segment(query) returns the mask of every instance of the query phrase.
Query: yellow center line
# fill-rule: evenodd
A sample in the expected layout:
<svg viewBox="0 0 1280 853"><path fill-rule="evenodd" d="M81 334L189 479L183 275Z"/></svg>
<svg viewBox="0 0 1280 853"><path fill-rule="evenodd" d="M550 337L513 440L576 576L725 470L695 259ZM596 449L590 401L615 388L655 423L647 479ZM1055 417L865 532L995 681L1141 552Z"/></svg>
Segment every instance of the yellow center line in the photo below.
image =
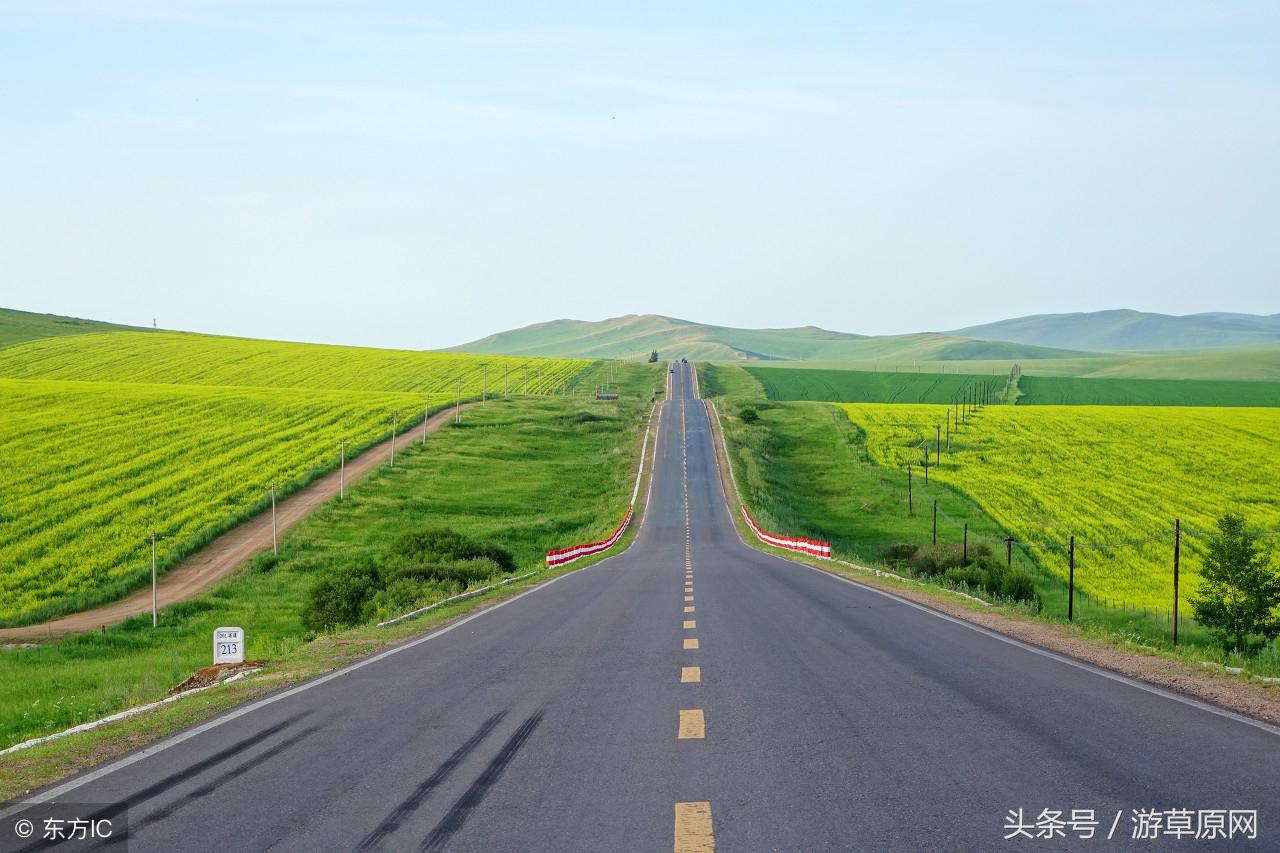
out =
<svg viewBox="0 0 1280 853"><path fill-rule="evenodd" d="M683 612L687 613L691 613L695 612L695 605L688 605L683 608Z"/></svg>
<svg viewBox="0 0 1280 853"><path fill-rule="evenodd" d="M686 666L681 668L681 683L700 683L701 679L701 672L699 666Z"/></svg>
<svg viewBox="0 0 1280 853"><path fill-rule="evenodd" d="M694 596L692 595L685 595L684 597L684 601L687 602L693 602L694 600Z"/></svg>
<svg viewBox="0 0 1280 853"><path fill-rule="evenodd" d="M696 629L696 620L684 620L682 628L687 629Z"/></svg>
<svg viewBox="0 0 1280 853"><path fill-rule="evenodd" d="M683 648L687 650L698 649L700 648L698 639L694 638L687 638L683 640Z"/></svg>
<svg viewBox="0 0 1280 853"><path fill-rule="evenodd" d="M700 708L690 710L680 710L678 739L705 739L705 724L704 713Z"/></svg>
<svg viewBox="0 0 1280 853"><path fill-rule="evenodd" d="M674 834L674 853L714 853L715 847L710 802L703 801L675 803Z"/></svg>

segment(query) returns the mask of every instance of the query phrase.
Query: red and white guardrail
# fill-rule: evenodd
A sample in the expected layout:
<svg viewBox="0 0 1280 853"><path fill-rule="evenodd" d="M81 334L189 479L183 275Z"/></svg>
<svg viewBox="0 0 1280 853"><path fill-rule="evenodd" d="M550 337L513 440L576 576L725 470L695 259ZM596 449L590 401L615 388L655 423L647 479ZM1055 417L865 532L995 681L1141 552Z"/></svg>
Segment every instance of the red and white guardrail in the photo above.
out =
<svg viewBox="0 0 1280 853"><path fill-rule="evenodd" d="M760 527L743 504L742 512L748 525L760 540L772 546L798 552L825 559L831 559L831 547L829 542L803 538L778 536L769 534Z"/></svg>
<svg viewBox="0 0 1280 853"><path fill-rule="evenodd" d="M627 511L621 523L609 537L601 541L585 544L571 546L567 548L548 551L546 555L546 565L551 566L558 566L567 564L581 558L602 552L613 546L622 536L628 527L632 517L632 507L628 506Z"/></svg>

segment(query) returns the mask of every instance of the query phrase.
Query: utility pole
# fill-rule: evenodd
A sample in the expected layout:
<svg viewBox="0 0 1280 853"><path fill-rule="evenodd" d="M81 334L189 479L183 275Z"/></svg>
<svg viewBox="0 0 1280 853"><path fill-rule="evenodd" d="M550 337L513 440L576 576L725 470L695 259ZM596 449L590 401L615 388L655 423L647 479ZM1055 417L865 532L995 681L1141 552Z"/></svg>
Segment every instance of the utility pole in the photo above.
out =
<svg viewBox="0 0 1280 853"><path fill-rule="evenodd" d="M936 434L936 465L940 465L941 461L942 448L941 437L941 426L935 424Z"/></svg>
<svg viewBox="0 0 1280 853"><path fill-rule="evenodd" d="M276 483L272 480L271 487L272 521L273 547L273 554L278 555L278 539L277 516L276 506L277 502L276 497Z"/></svg>
<svg viewBox="0 0 1280 853"><path fill-rule="evenodd" d="M1069 564L1068 617L1068 621L1073 621L1074 611L1074 580L1075 558L1075 550L1074 535L1071 535L1069 542L1068 560Z"/></svg>
<svg viewBox="0 0 1280 853"><path fill-rule="evenodd" d="M1180 542L1181 536L1180 519L1175 519L1174 540L1173 585L1172 632L1172 645L1176 647L1178 639L1179 582L1180 558Z"/></svg>
<svg viewBox="0 0 1280 853"><path fill-rule="evenodd" d="M907 467L908 495L909 511L909 515L913 515L913 505L912 482L912 467L910 462Z"/></svg>
<svg viewBox="0 0 1280 853"><path fill-rule="evenodd" d="M1007 566L1011 568L1012 558L1012 545L1014 540L1012 536L1008 536L1005 541L1007 553Z"/></svg>
<svg viewBox="0 0 1280 853"><path fill-rule="evenodd" d="M938 510L937 503L937 499L934 499L932 503L932 544L936 546L937 542L937 514Z"/></svg>
<svg viewBox="0 0 1280 853"><path fill-rule="evenodd" d="M391 436L390 467L394 468L395 456L395 442L397 427L398 411L393 411L393 422Z"/></svg>
<svg viewBox="0 0 1280 853"><path fill-rule="evenodd" d="M345 438L340 440L340 500L345 500Z"/></svg>
<svg viewBox="0 0 1280 853"><path fill-rule="evenodd" d="M951 421L952 410L950 406L946 413L946 448L948 453L950 453Z"/></svg>

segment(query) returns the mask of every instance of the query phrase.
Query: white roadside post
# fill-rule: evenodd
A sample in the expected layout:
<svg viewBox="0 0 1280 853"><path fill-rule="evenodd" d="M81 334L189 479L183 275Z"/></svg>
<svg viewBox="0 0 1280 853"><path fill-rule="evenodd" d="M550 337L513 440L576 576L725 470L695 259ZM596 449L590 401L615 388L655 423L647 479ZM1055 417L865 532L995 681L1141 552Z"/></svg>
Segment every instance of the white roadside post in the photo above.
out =
<svg viewBox="0 0 1280 853"><path fill-rule="evenodd" d="M239 627L220 627L215 629L213 636L213 664L243 663L245 654L244 641L244 630Z"/></svg>

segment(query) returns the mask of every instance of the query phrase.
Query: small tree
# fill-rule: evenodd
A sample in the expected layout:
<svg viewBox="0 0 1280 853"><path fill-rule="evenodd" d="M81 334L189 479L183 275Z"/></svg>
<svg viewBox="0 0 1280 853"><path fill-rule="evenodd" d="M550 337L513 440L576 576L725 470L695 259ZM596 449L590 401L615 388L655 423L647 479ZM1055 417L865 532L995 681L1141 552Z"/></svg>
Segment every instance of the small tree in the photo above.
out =
<svg viewBox="0 0 1280 853"><path fill-rule="evenodd" d="M659 358L659 353L655 348L651 353L648 359L648 363L654 363L658 362Z"/></svg>
<svg viewBox="0 0 1280 853"><path fill-rule="evenodd" d="M1269 641L1280 634L1280 618L1275 611L1280 605L1280 575L1270 564L1269 556L1259 550L1257 537L1246 528L1243 516L1229 512L1217 521L1219 532L1210 538L1201 573L1203 581L1199 596L1191 601L1197 619L1230 651L1249 652L1256 643L1254 637L1259 635Z"/></svg>

